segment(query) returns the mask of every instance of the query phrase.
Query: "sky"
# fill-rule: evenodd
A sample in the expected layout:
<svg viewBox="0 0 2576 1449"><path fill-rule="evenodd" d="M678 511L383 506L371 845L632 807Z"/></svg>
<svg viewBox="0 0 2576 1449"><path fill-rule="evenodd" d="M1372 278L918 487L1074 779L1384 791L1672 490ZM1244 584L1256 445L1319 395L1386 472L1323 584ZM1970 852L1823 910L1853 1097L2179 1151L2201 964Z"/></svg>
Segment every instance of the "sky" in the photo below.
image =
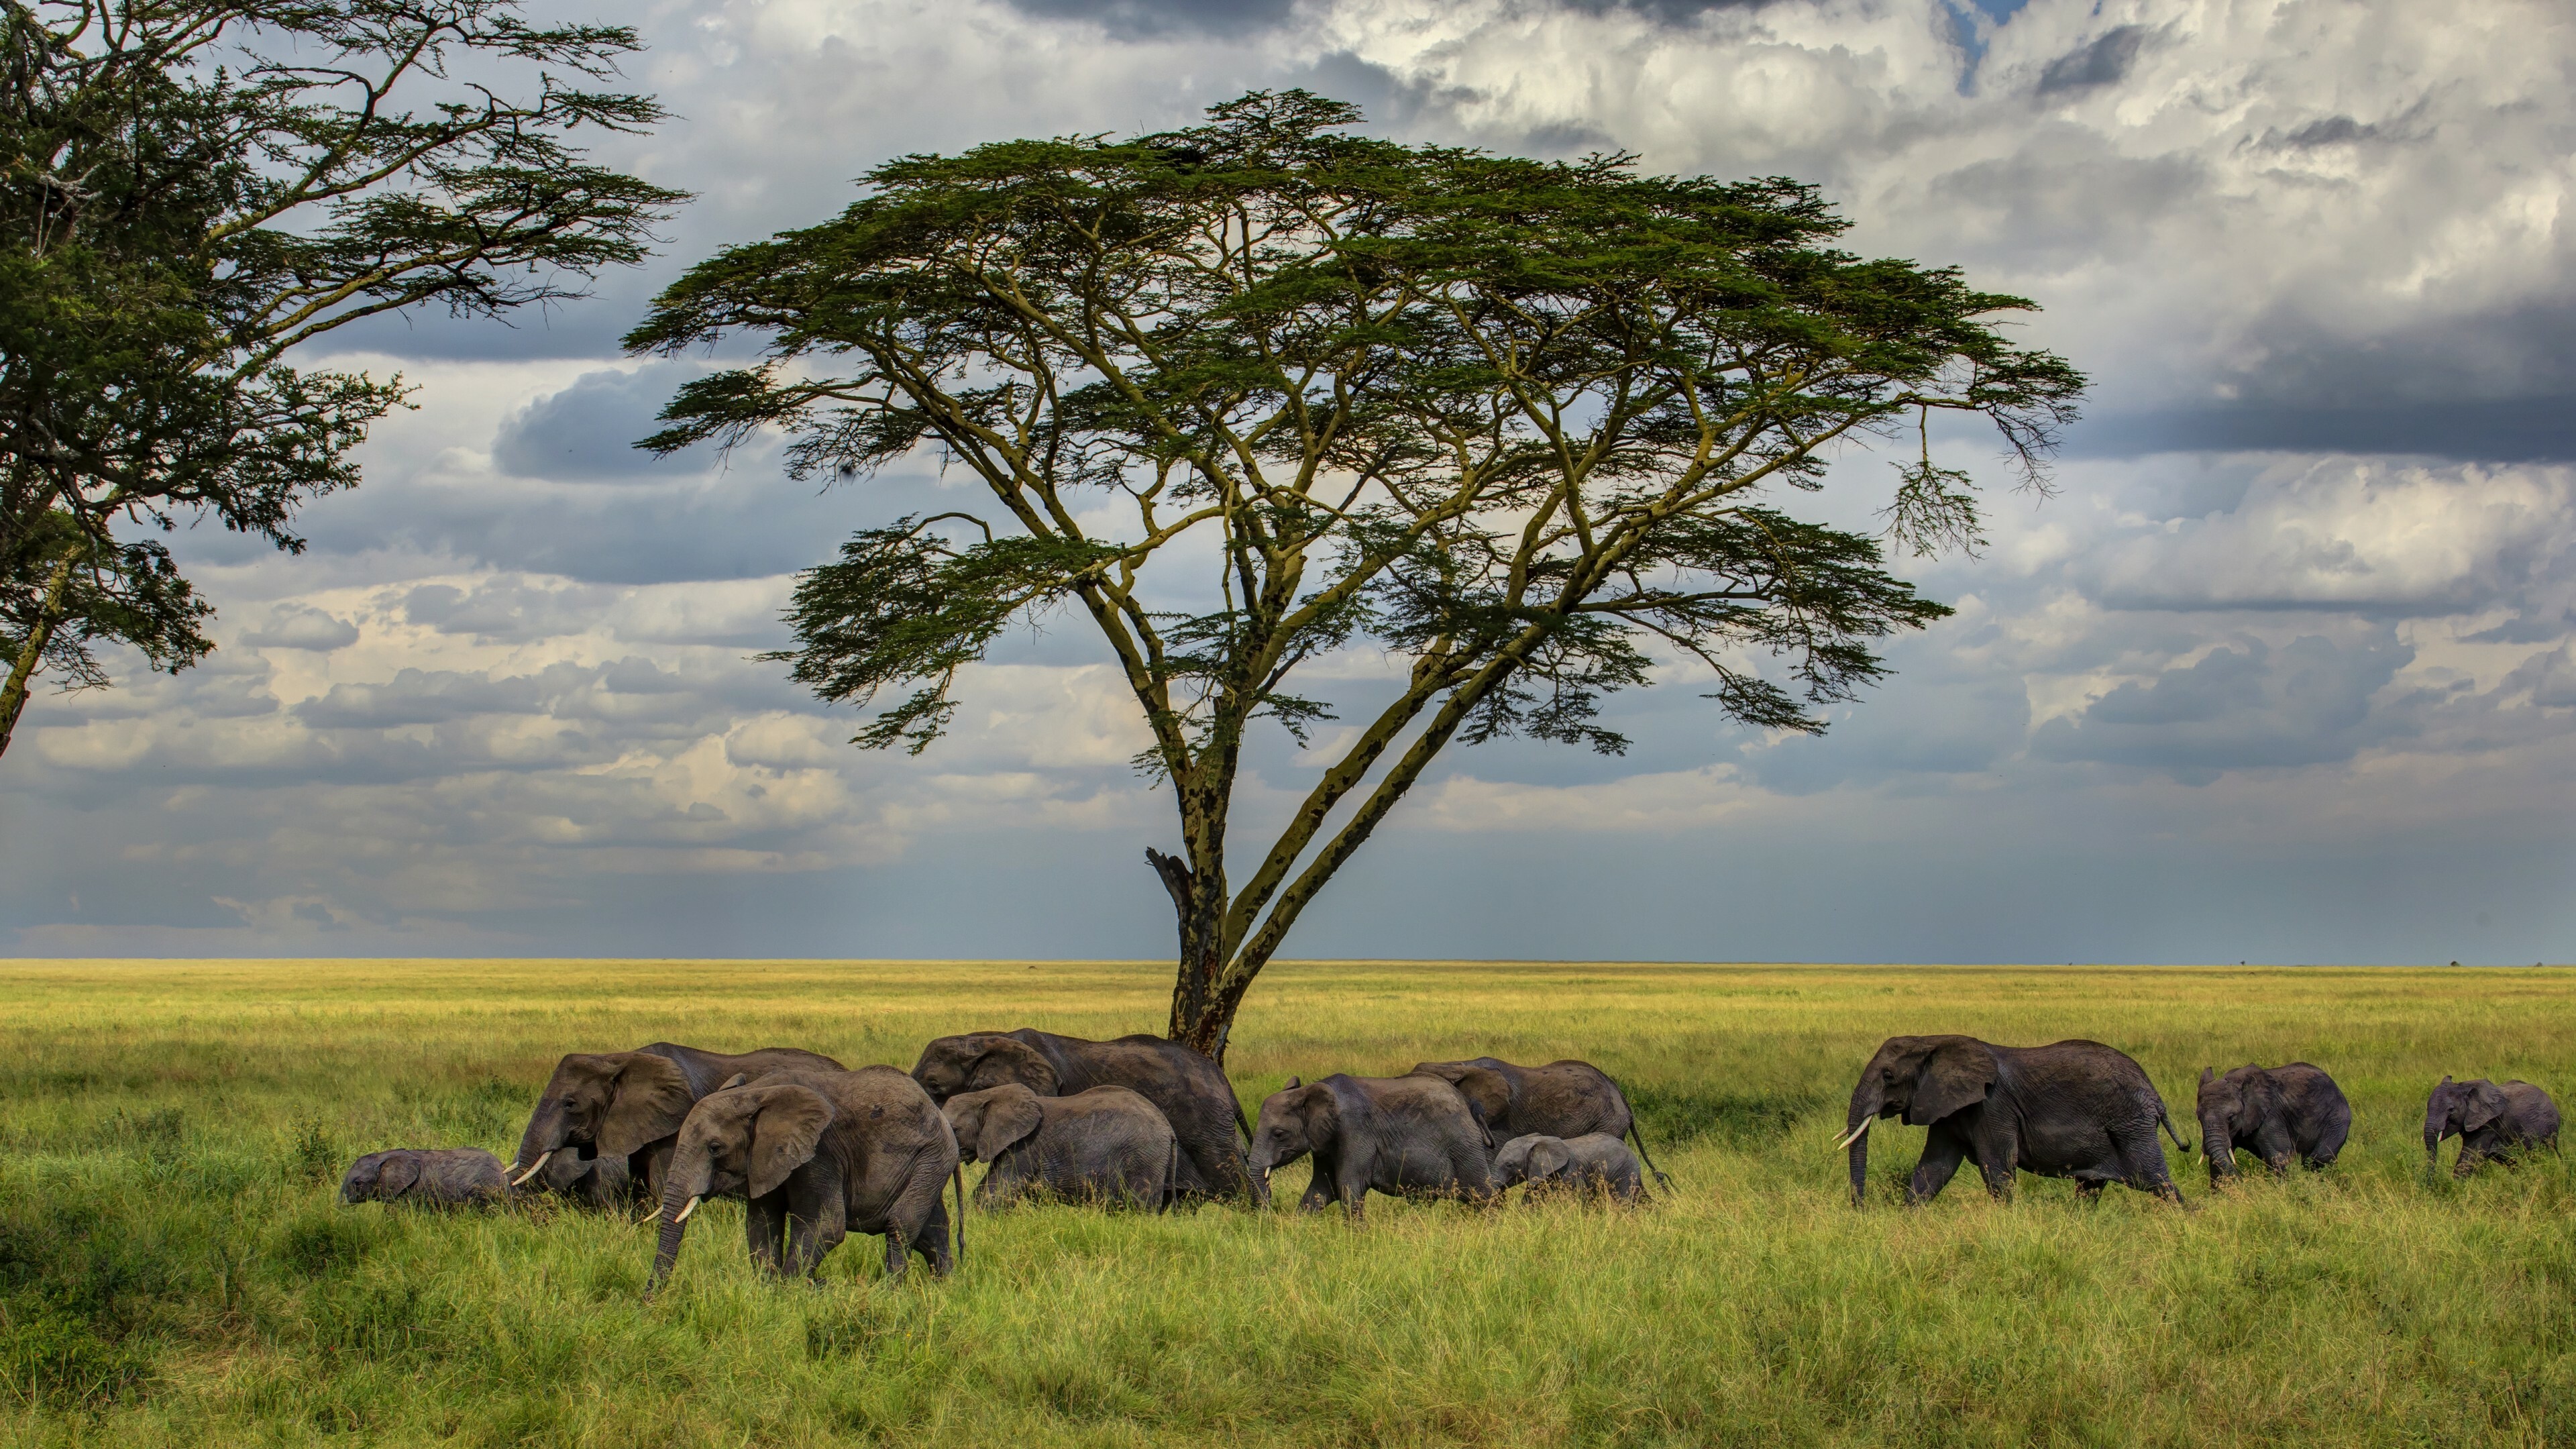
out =
<svg viewBox="0 0 2576 1449"><path fill-rule="evenodd" d="M304 557L266 553L207 524L173 543L218 608L217 653L176 679L122 668L114 691L36 696L0 769L0 949L23 955L1148 957L1172 951L1171 909L1142 852L1177 841L1171 798L1130 769L1143 726L1079 618L1014 636L966 681L956 733L918 758L852 748L860 717L802 696L769 661L792 578L854 529L964 496L929 463L825 490L788 480L768 447L654 461L628 447L697 362L628 359L615 345L658 287L718 248L833 215L880 160L1019 136L1160 128L1252 87L1301 86L1362 105L1377 134L1553 157L1624 147L1652 171L1811 180L1852 220L1851 249L1963 267L1975 284L2039 302L2020 335L2068 355L2094 382L2047 499L2013 491L1983 443L1953 448L1990 482L1991 549L1903 569L1957 615L1891 649L1895 674L1810 739L1730 726L1678 668L1609 705L1625 757L1519 741L1452 750L1300 921L1287 956L1838 961L2532 963L2576 950L2576 11L2557 3L2432 6L2412 0L1770 0L621 0L651 49L628 69L677 119L599 154L697 196L648 268L602 279L596 298L510 327L427 317L369 325L303 361L404 375L419 405L375 429L361 489L311 508ZM1237 850L1319 767L1282 736L1255 742ZM1884 501L1885 458L1838 463L1827 496L1854 520ZM1385 661L1356 653L1322 667L1357 699Z"/></svg>

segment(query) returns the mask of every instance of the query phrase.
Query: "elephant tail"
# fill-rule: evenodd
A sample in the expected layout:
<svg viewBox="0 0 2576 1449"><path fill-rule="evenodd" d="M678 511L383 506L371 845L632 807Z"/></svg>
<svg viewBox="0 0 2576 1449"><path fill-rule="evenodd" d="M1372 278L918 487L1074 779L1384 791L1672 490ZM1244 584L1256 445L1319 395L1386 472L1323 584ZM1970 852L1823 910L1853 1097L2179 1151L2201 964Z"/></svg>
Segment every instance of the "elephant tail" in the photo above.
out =
<svg viewBox="0 0 2576 1449"><path fill-rule="evenodd" d="M963 1185L961 1161L952 1165L952 1182L956 1205L954 1232L956 1269L962 1273L966 1262L966 1245L965 1222L967 1210L967 1201Z"/></svg>
<svg viewBox="0 0 2576 1449"><path fill-rule="evenodd" d="M1253 1139L1253 1135L1239 1098L1235 1098L1230 1088L1228 1095L1230 1103L1233 1109L1234 1117L1242 1134L1244 1148L1248 1153Z"/></svg>
<svg viewBox="0 0 2576 1449"><path fill-rule="evenodd" d="M1168 1212L1178 1204L1181 1192L1180 1165L1180 1152L1176 1134L1167 1148L1166 1169L1157 1211Z"/></svg>
<svg viewBox="0 0 2576 1449"><path fill-rule="evenodd" d="M2166 1134L2173 1142L2176 1148L2187 1157L2193 1149L2179 1137L2161 1100L2159 1104L2158 1119Z"/></svg>
<svg viewBox="0 0 2576 1449"><path fill-rule="evenodd" d="M1669 1190L1671 1182L1670 1176L1654 1164L1644 1142L1641 1128L1632 1109L1628 1135L1636 1147L1640 1156L1653 1178L1657 1188Z"/></svg>

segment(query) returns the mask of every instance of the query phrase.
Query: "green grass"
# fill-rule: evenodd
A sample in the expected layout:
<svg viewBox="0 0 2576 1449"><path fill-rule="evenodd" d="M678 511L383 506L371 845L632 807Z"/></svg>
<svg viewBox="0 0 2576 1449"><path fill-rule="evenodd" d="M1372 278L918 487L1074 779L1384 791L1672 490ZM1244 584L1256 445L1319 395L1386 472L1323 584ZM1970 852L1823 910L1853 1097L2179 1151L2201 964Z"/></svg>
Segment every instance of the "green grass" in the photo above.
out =
<svg viewBox="0 0 2576 1449"><path fill-rule="evenodd" d="M2576 1443L2576 1178L2554 1157L2457 1185L2421 1175L2421 1103L2441 1073L2576 1082L2576 996L2567 971L1968 969L1366 963L1274 966L1244 1014L1231 1069L1248 1105L1292 1074L1394 1072L1423 1057L1591 1058L1626 1082L1678 1193L1648 1210L1372 1205L1369 1225L1218 1209L1158 1218L1046 1207L972 1219L966 1271L884 1286L868 1238L834 1254L821 1289L761 1281L746 1267L733 1205L710 1205L666 1294L644 1303L650 1228L566 1211L447 1215L332 1204L338 1170L383 1145L510 1145L556 1054L671 1038L725 1049L784 1043L905 1067L929 1035L1026 1024L1100 1037L1159 1023L1167 977L1158 967L1090 964L288 962L284 963L0 963L0 1444L236 1443L1149 1445ZM2356 1104L2356 1130L2337 1170L2211 1196L2203 1171L2176 1162L2193 1214L2116 1189L2087 1209L2065 1184L2026 1179L2017 1205L1996 1207L1965 1178L1926 1210L1887 1206L1921 1133L1881 1129L1872 1169L1883 1201L1850 1210L1832 1140L1852 1075L1881 1037L1952 1030L2019 1044L2090 1035L2142 1060L2186 1131L2199 1068L2306 1058L2331 1070Z"/></svg>

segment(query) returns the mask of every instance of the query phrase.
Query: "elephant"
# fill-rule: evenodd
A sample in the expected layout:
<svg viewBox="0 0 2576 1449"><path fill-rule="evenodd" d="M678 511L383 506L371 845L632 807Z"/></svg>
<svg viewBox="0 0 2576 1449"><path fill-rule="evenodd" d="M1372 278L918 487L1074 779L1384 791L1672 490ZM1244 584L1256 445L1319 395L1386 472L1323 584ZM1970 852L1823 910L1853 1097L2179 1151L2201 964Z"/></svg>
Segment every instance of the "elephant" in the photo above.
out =
<svg viewBox="0 0 2576 1449"><path fill-rule="evenodd" d="M2449 1136L2459 1135L2463 1143L2453 1169L2455 1178L2466 1178L2485 1161L2493 1158L2511 1165L2524 1149L2541 1145L2557 1150L2560 1113L2545 1090L2519 1079L2499 1085L2485 1078L2456 1083L2448 1074L2434 1088L2428 1102L2423 1138L2428 1157L2428 1171L2437 1166L2440 1143Z"/></svg>
<svg viewBox="0 0 2576 1449"><path fill-rule="evenodd" d="M1883 1115L1929 1128L1925 1150L1910 1180L1908 1201L1921 1204L1938 1195L1964 1159L1976 1162L1993 1197L2009 1201L2017 1171L2074 1179L2080 1196L2092 1201L2106 1183L2115 1181L2184 1204L2155 1135L2160 1125L2186 1155L2153 1082L2132 1058L2102 1043L2074 1039L2034 1048L1997 1046L1963 1035L1889 1037L1877 1050L1854 1088L1847 1111L1847 1132L1835 1146L1847 1149L1853 1205L1864 1202L1870 1126Z"/></svg>
<svg viewBox="0 0 2576 1449"><path fill-rule="evenodd" d="M2352 1118L2349 1102L2328 1074L2311 1064L2300 1062L2267 1069L2250 1063L2221 1076L2205 1067L2198 1086L2196 1111L2213 1186L2236 1173L2235 1153L2239 1147L2253 1152L2275 1176L2287 1173L2294 1155L2315 1171L2332 1165L2348 1137Z"/></svg>
<svg viewBox="0 0 2576 1449"><path fill-rule="evenodd" d="M1531 1197L1553 1192L1573 1192L1634 1203L1646 1192L1638 1158L1616 1137L1603 1133L1590 1133L1567 1139L1545 1134L1528 1134L1508 1140L1495 1155L1494 1170L1498 1191L1527 1182Z"/></svg>
<svg viewBox="0 0 2576 1449"><path fill-rule="evenodd" d="M689 1219L705 1196L739 1193L746 1199L746 1233L752 1262L771 1274L812 1275L825 1256L851 1231L884 1236L886 1278L901 1279L912 1251L922 1254L937 1277L953 1267L949 1213L939 1194L945 1182L956 1180L962 1254L963 1185L955 1137L940 1110L907 1074L887 1065L850 1071L769 1073L714 1092L693 1106L682 1124L665 1175L658 1242L649 1284L655 1290L668 1280Z"/></svg>
<svg viewBox="0 0 2576 1449"><path fill-rule="evenodd" d="M349 1168L340 1185L340 1201L347 1205L370 1201L401 1202L447 1207L498 1203L507 1199L511 1191L499 1157L478 1147L445 1149L391 1149L364 1155Z"/></svg>
<svg viewBox="0 0 2576 1449"><path fill-rule="evenodd" d="M678 1130L693 1105L734 1074L797 1069L839 1072L842 1064L826 1056L791 1048L767 1048L735 1056L662 1042L628 1052L564 1055L540 1096L511 1167L514 1187L535 1177L554 1155L569 1150L584 1161L603 1156L625 1159L631 1188L648 1203L659 1197L659 1174L669 1159Z"/></svg>
<svg viewBox="0 0 2576 1449"><path fill-rule="evenodd" d="M1250 1135L1231 1085L1216 1063L1179 1043L1143 1034L1101 1042L1022 1028L1011 1032L973 1032L934 1039L925 1047L911 1075L940 1104L957 1095L1017 1081L1042 1097L1070 1096L1099 1086L1123 1086L1144 1096L1165 1115L1180 1145L1183 1192L1195 1197L1220 1196L1266 1203L1266 1188L1247 1168L1236 1129Z"/></svg>
<svg viewBox="0 0 2576 1449"><path fill-rule="evenodd" d="M569 1152L554 1153L534 1179L523 1183L513 1190L523 1194L543 1193L566 1199L580 1207L602 1210L620 1209L632 1203L637 1195L626 1158L602 1156L585 1159Z"/></svg>
<svg viewBox="0 0 2576 1449"><path fill-rule="evenodd" d="M1669 1177L1653 1165L1623 1090L1604 1071L1587 1062L1566 1058L1541 1067L1523 1067L1488 1056L1462 1061L1415 1064L1412 1073L1434 1075L1450 1082L1478 1106L1496 1140L1506 1142L1521 1135L1542 1134L1568 1139L1590 1134L1631 1139L1659 1183L1669 1183Z"/></svg>
<svg viewBox="0 0 2576 1449"><path fill-rule="evenodd" d="M1492 1138L1467 1098L1445 1081L1430 1075L1361 1079L1337 1073L1310 1085L1295 1077L1261 1103L1249 1164L1266 1188L1271 1170L1311 1153L1314 1158L1313 1178L1299 1206L1310 1213L1339 1200L1353 1223L1361 1221L1367 1191L1411 1197L1455 1197L1488 1204L1498 1193L1492 1172Z"/></svg>
<svg viewBox="0 0 2576 1449"><path fill-rule="evenodd" d="M957 1138L961 1160L992 1163L974 1198L977 1204L987 1208L1007 1203L1038 1187L1066 1198L1143 1208L1166 1208L1178 1191L1179 1153L1177 1138L1163 1113L1141 1095L1124 1087L1102 1086L1064 1097L1041 1097L1024 1084L1013 1083L952 1096L941 1108Z"/></svg>

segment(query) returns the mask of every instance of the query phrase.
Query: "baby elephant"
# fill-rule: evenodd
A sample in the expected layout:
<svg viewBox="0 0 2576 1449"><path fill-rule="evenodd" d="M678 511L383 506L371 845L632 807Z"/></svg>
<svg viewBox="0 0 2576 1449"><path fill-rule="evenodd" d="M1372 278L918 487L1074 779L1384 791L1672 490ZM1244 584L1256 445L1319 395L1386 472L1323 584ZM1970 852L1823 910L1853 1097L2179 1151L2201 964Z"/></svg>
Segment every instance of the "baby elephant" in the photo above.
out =
<svg viewBox="0 0 2576 1449"><path fill-rule="evenodd" d="M2511 1162L2522 1149L2534 1146L2556 1147L2561 1115L2546 1091L2519 1079L2499 1085L2483 1078L2460 1083L2445 1075L2429 1098L2423 1138L2428 1156L2428 1169L2437 1164L2440 1143L2449 1136L2460 1135L2463 1144L2454 1167L2454 1177L2465 1178L2489 1157Z"/></svg>
<svg viewBox="0 0 2576 1449"><path fill-rule="evenodd" d="M1503 1189L1527 1181L1530 1196L1567 1191L1633 1203L1645 1194L1639 1161L1618 1138L1598 1132L1566 1139L1540 1134L1522 1135L1503 1145L1494 1163L1496 1186Z"/></svg>
<svg viewBox="0 0 2576 1449"><path fill-rule="evenodd" d="M2199 1081L2196 1113L2202 1129L2202 1143L2213 1184L2236 1173L2235 1152L2240 1148L2253 1152L2275 1176L2287 1172L2294 1157L2313 1170L2331 1166L2348 1138L2352 1116L2350 1104L2328 1074L2304 1062L2266 1069L2249 1063L2220 1077L2206 1067Z"/></svg>
<svg viewBox="0 0 2576 1449"><path fill-rule="evenodd" d="M496 1155L480 1149L394 1149L368 1154L353 1164L341 1181L340 1200L348 1205L372 1201L454 1206L503 1202L509 1195L508 1180Z"/></svg>
<svg viewBox="0 0 2576 1449"><path fill-rule="evenodd" d="M1068 1199L1142 1208L1167 1207L1177 1190L1179 1164L1177 1135L1160 1109L1138 1092L1116 1085L1099 1086L1068 1096L1040 1096L1025 1084L1010 1083L950 1097L941 1109L955 1134L962 1160L992 1163L974 1198L987 1208L1008 1203L1038 1188Z"/></svg>

